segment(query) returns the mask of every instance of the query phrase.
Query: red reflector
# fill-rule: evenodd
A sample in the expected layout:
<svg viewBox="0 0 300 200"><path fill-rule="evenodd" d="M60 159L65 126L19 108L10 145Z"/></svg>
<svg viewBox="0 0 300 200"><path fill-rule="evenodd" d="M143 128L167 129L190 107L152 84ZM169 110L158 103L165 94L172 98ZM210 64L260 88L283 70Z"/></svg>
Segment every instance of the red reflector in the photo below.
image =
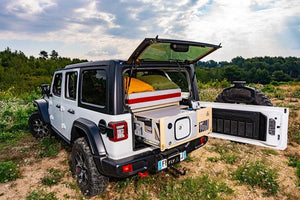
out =
<svg viewBox="0 0 300 200"><path fill-rule="evenodd" d="M205 143L206 139L205 137L201 137L200 140L200 141L201 144Z"/></svg>
<svg viewBox="0 0 300 200"><path fill-rule="evenodd" d="M126 173L129 173L133 171L133 169L132 164L127 164L129 165L125 165L122 167L122 171Z"/></svg>

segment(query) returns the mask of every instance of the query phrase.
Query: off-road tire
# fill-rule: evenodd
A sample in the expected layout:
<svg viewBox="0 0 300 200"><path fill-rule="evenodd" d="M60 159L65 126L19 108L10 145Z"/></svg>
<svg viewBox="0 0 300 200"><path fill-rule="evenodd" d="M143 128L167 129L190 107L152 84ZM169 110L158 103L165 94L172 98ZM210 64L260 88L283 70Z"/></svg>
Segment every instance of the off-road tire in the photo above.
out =
<svg viewBox="0 0 300 200"><path fill-rule="evenodd" d="M78 138L74 143L72 148L71 159L71 167L72 173L75 177L78 185L82 193L87 196L91 197L101 193L107 188L108 182L108 177L106 177L99 173L94 162L89 146L85 138Z"/></svg>
<svg viewBox="0 0 300 200"><path fill-rule="evenodd" d="M241 101L251 98L251 94L250 94L249 90L248 90L244 88L232 88L228 90L224 90L221 94L220 93L217 97L215 101L215 102L226 103L231 103L233 102L229 102L225 99L229 99L232 101L236 101L242 103ZM250 104L254 105L273 106L273 105L270 100L265 94L260 91L255 89L254 92L254 102L253 100Z"/></svg>
<svg viewBox="0 0 300 200"><path fill-rule="evenodd" d="M44 123L38 111L35 111L30 117L28 122L28 126L31 133L34 137L38 139L42 139L42 138L50 136L52 134L51 129L48 125Z"/></svg>

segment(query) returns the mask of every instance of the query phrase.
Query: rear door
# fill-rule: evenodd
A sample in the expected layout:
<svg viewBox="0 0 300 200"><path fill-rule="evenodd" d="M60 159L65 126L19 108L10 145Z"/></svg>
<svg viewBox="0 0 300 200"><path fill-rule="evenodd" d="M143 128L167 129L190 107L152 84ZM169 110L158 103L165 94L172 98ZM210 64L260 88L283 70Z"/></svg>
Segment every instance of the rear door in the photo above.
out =
<svg viewBox="0 0 300 200"><path fill-rule="evenodd" d="M142 63L170 63L175 62L179 63L192 64L213 52L221 47L220 45L216 45L204 43L187 41L177 40L164 39L152 38L146 38L136 49L132 54L127 61L127 64Z"/></svg>
<svg viewBox="0 0 300 200"><path fill-rule="evenodd" d="M213 107L213 131L207 135L209 136L239 142L273 148L283 150L287 147L288 121L289 112L288 108L265 106L250 105L236 104L222 103L204 102L199 102L202 107Z"/></svg>
<svg viewBox="0 0 300 200"><path fill-rule="evenodd" d="M78 79L79 69L75 69L71 70L65 71L64 88L64 94L63 96L61 106L62 104L62 116L63 114L62 121L62 133L65 138L69 141L71 136L71 131L73 124L74 121L79 117L78 114Z"/></svg>

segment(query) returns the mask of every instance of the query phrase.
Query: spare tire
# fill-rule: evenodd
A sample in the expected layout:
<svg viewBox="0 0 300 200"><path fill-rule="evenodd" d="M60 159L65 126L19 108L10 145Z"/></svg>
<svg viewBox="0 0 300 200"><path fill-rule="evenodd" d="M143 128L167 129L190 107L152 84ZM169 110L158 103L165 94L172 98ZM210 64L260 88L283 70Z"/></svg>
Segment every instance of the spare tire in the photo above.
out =
<svg viewBox="0 0 300 200"><path fill-rule="evenodd" d="M228 103L241 103L253 105L273 106L273 105L268 97L262 92L261 91L251 87L244 86L245 82L241 81L236 81L232 83L236 84L232 87L226 88L222 91L222 93L218 95L215 101L215 102Z"/></svg>

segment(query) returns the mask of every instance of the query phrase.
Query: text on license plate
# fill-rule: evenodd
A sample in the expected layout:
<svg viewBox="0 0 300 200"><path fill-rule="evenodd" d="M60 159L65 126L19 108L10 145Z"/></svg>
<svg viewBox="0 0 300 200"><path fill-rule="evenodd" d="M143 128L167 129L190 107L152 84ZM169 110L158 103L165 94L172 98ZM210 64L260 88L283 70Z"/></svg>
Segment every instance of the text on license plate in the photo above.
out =
<svg viewBox="0 0 300 200"><path fill-rule="evenodd" d="M184 151L171 157L167 159L165 159L158 161L158 171L161 170L166 169L167 167L182 161L186 159L186 151Z"/></svg>

